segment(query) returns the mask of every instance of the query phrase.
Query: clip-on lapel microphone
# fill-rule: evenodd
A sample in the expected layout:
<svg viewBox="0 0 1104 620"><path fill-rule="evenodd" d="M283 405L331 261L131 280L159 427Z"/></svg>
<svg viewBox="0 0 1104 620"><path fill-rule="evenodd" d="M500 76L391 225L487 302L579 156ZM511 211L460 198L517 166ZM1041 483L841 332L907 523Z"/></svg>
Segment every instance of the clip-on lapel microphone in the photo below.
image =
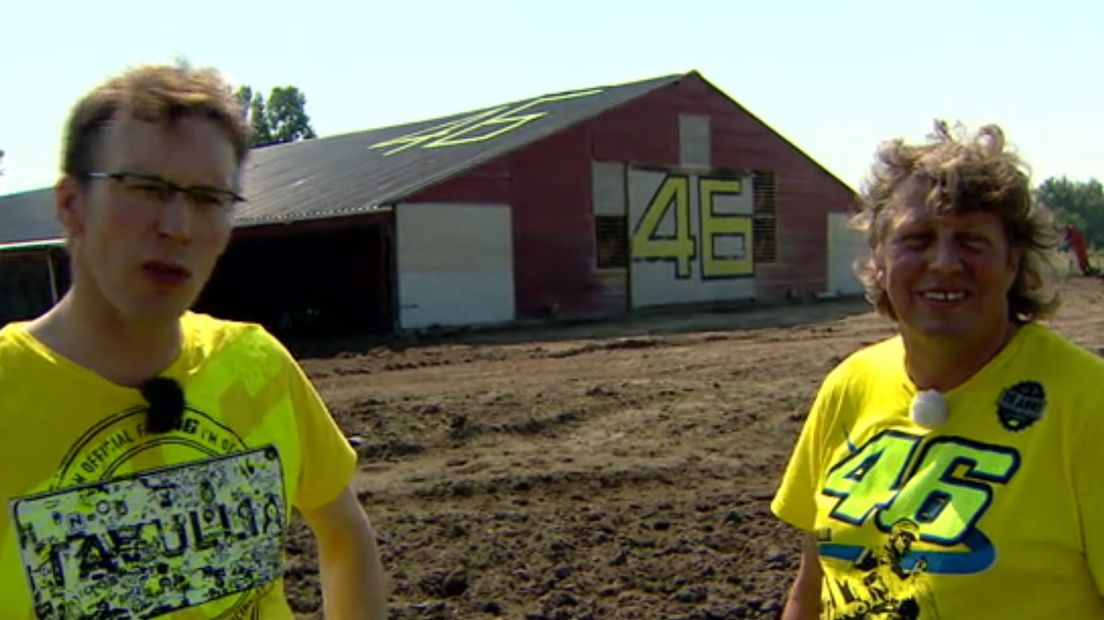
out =
<svg viewBox="0 0 1104 620"><path fill-rule="evenodd" d="M165 377L156 377L144 381L140 386L140 392L149 405L147 412L146 426L152 433L166 433L179 425L183 415L185 403L183 389L176 380Z"/></svg>

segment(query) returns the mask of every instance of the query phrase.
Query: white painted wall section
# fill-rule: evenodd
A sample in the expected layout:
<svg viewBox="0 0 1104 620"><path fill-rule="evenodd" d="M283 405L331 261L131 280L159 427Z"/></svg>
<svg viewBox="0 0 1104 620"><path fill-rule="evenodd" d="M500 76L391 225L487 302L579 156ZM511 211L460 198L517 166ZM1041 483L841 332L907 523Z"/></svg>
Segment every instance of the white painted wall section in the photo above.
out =
<svg viewBox="0 0 1104 620"><path fill-rule="evenodd" d="M828 247L828 293L844 295L856 295L864 293L864 288L854 272L855 261L867 256L870 251L862 234L849 228L848 222L851 216L847 213L827 213Z"/></svg>
<svg viewBox="0 0 1104 620"><path fill-rule="evenodd" d="M515 320L515 306L511 214L509 206L429 203L406 203L396 206L396 222L400 327L404 329L501 323Z"/></svg>
<svg viewBox="0 0 1104 620"><path fill-rule="evenodd" d="M592 162L592 198L594 215L603 216L622 216L626 215L625 190L625 164L608 162Z"/></svg>
<svg viewBox="0 0 1104 620"><path fill-rule="evenodd" d="M679 114L679 140L680 166L688 168L709 168L711 164L710 116Z"/></svg>

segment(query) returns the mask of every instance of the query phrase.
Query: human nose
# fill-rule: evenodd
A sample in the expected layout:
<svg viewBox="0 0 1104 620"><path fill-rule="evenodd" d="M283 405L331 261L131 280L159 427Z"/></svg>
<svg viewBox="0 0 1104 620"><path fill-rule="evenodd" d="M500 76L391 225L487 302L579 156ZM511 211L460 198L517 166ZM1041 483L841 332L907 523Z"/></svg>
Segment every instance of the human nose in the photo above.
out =
<svg viewBox="0 0 1104 620"><path fill-rule="evenodd" d="M192 209L187 196L183 191L177 190L163 204L157 224L159 236L183 240L189 240L192 234L193 218Z"/></svg>
<svg viewBox="0 0 1104 620"><path fill-rule="evenodd" d="M952 235L938 235L931 247L931 255L929 261L930 269L937 271L946 272L960 270L962 263L958 247Z"/></svg>

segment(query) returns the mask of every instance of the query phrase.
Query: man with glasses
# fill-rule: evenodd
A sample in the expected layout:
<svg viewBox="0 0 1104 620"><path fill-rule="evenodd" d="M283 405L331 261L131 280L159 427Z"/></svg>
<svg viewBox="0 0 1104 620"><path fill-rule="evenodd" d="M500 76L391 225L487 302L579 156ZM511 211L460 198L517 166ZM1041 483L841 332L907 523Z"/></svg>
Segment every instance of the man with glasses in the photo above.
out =
<svg viewBox="0 0 1104 620"><path fill-rule="evenodd" d="M374 532L350 485L356 457L306 377L285 349L259 326L223 321L189 311L229 241L247 147L247 132L230 90L215 71L143 66L110 80L84 97L72 111L63 148L63 176L54 189L57 215L66 232L73 284L60 303L39 318L0 329L0 435L7 443L0 455L0 618L136 617L293 618L283 592L283 545L293 505L316 535L326 618L384 618L383 580Z"/></svg>

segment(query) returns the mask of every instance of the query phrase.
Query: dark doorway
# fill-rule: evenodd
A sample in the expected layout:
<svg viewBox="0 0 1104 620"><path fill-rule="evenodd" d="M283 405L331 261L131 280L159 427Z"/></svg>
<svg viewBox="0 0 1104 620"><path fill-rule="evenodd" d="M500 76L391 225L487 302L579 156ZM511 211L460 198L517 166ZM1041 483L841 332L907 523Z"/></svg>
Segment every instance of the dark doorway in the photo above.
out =
<svg viewBox="0 0 1104 620"><path fill-rule="evenodd" d="M372 217L239 229L196 307L199 311L230 319L260 323L283 338L292 338L387 333L393 329L393 305L391 255L390 214L377 214Z"/></svg>

